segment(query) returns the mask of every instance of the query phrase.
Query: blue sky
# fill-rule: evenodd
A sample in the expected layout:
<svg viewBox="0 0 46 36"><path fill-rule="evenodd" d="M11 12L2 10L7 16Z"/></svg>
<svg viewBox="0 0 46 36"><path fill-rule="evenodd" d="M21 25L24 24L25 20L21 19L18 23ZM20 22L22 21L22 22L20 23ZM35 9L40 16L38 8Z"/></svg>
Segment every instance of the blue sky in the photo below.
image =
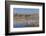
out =
<svg viewBox="0 0 46 36"><path fill-rule="evenodd" d="M13 11L15 15L15 13L22 14L30 14L35 13L39 13L39 9L31 8L14 8Z"/></svg>

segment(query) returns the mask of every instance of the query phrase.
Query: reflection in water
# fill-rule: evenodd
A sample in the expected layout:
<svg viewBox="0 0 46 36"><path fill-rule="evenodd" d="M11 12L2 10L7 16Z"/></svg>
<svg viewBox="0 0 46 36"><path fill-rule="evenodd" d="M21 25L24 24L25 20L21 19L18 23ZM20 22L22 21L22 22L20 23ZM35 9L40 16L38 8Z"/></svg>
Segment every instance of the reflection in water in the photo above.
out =
<svg viewBox="0 0 46 36"><path fill-rule="evenodd" d="M19 27L38 27L39 25L39 18L38 14L26 15L19 15L21 14L14 16L14 18L13 23L14 21L13 25L14 23L14 28Z"/></svg>

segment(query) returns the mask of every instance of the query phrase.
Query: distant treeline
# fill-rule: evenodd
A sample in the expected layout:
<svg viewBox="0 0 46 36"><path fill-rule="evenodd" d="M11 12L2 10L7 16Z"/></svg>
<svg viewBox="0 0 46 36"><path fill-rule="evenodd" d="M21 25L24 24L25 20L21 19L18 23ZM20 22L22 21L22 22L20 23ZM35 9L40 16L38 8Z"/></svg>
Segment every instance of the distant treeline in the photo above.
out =
<svg viewBox="0 0 46 36"><path fill-rule="evenodd" d="M38 13L30 14L16 14L18 13L14 14L14 16L27 16L38 15Z"/></svg>
<svg viewBox="0 0 46 36"><path fill-rule="evenodd" d="M14 14L14 16L19 16L17 15L21 16L26 15L27 16L31 16L31 14Z"/></svg>

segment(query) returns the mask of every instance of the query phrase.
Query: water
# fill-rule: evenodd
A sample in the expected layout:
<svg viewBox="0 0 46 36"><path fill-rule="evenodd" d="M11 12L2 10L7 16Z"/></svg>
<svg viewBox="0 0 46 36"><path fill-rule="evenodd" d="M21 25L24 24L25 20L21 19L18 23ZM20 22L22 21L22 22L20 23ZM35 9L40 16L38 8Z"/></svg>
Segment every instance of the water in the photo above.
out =
<svg viewBox="0 0 46 36"><path fill-rule="evenodd" d="M14 23L14 28L20 27L24 27L25 26L24 23L16 23L15 25Z"/></svg>

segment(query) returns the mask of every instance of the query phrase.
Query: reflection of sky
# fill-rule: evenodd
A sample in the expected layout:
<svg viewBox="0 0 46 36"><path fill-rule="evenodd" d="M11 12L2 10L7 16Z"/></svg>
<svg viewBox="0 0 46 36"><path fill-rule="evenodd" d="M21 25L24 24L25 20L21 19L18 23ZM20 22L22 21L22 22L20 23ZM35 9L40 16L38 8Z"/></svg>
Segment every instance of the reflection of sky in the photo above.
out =
<svg viewBox="0 0 46 36"><path fill-rule="evenodd" d="M33 8L35 9L31 8L14 8L13 10L15 15L15 13L22 14L27 14L38 13L39 11L39 9Z"/></svg>

